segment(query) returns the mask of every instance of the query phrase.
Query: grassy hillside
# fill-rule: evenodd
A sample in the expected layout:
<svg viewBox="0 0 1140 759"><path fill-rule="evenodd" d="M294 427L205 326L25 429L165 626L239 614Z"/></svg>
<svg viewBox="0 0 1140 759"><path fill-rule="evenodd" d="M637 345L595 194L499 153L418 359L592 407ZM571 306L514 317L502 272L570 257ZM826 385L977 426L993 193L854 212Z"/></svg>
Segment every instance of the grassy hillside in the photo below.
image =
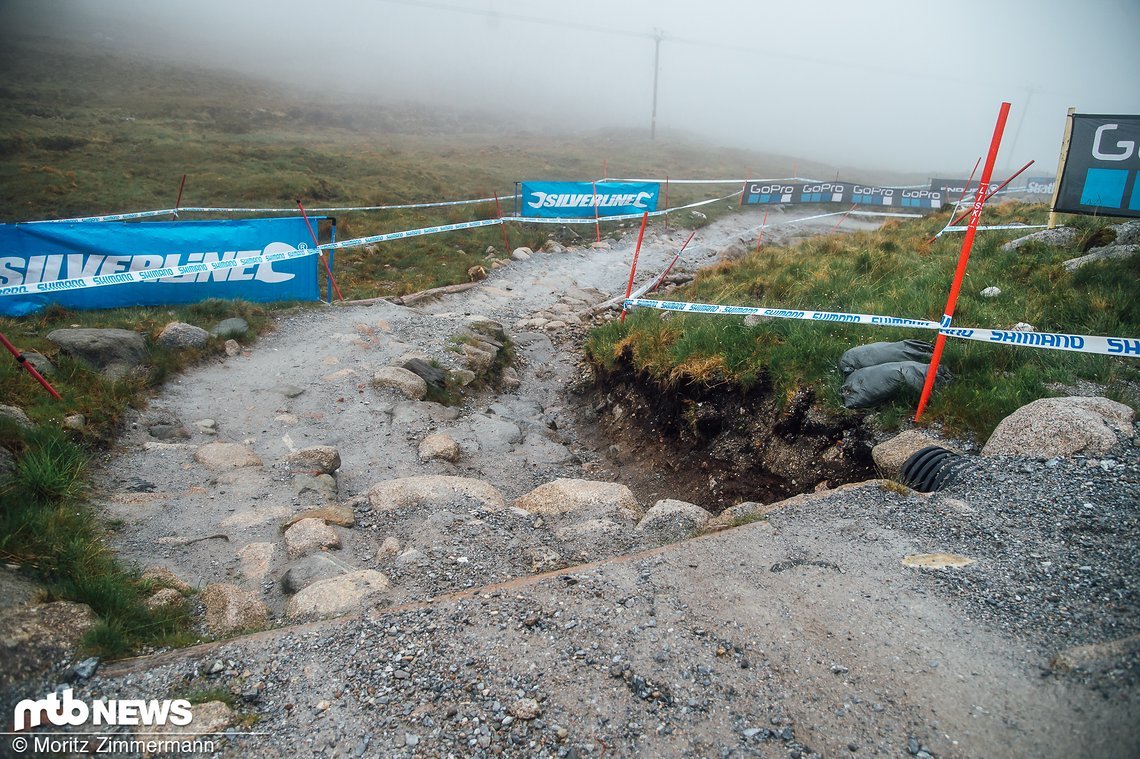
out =
<svg viewBox="0 0 1140 759"><path fill-rule="evenodd" d="M522 131L482 113L436 112L417 106L381 106L339 101L323 94L287 92L281 86L212 71L182 68L147 59L123 57L43 39L16 38L0 48L0 68L8 73L0 89L0 221L15 221L173 207L182 174L188 175L182 206L293 207L299 197L308 207L393 204L510 195L516 181L531 179L595 179L607 160L610 176L699 176L784 175L791 171L793 160L707 147L667 136L652 143L641 136L620 133L554 137ZM501 230L493 228L401 241L370 255L358 250L336 256L345 297L397 294L464 280L488 246L503 247ZM494 204L416 211L337 214L339 239L494 216ZM671 205L724 195L736 188L672 186ZM510 226L511 245L541 245L551 228ZM800 161L799 171L831 171Z"/></svg>
<svg viewBox="0 0 1140 759"><path fill-rule="evenodd" d="M853 312L939 320L961 245L961 235L947 235L932 244L929 240L946 222L946 212L911 222L889 222L878 232L814 238L787 248L769 248L704 272L669 299L737 305ZM837 391L842 382L835 365L843 351L860 344L914 338L934 341L932 332L772 319L748 328L740 316L685 316L642 310L622 324L612 324L595 332L588 345L589 356L603 368L625 359L666 386L681 380L769 387L780 397L789 397L804 386L812 386L827 407L842 409ZM1033 243L1008 252L1000 248L1015 232L987 232L978 235L955 315L955 325L1004 329L1025 321L1042 331L1133 337L1140 331L1140 257L1096 263L1069 274L1060 263L1105 240L1105 220L1075 217L1070 220L1082 231L1079 244L1069 249ZM950 340L941 363L957 377L951 385L936 392L924 420L943 422L949 431L986 437L999 421L1019 406L1052 393L1046 385L1083 379L1107 385L1116 398L1135 403L1135 384L1140 375L1136 360ZM1011 203L986 208L984 223L1042 223L1046 208ZM905 394L879 415L887 427L913 415L918 394ZM1003 295L989 300L979 295L987 286L999 286Z"/></svg>

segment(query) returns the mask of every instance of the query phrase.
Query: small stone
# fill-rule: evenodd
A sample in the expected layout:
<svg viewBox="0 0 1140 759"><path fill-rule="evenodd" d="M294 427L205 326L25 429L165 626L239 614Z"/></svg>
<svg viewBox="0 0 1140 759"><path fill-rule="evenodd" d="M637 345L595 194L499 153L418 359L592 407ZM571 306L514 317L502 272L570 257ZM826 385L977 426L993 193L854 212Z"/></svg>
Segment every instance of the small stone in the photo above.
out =
<svg viewBox="0 0 1140 759"><path fill-rule="evenodd" d="M399 554L401 549L400 541L392 535L384 539L377 552L376 557L376 561L384 561L393 558Z"/></svg>
<svg viewBox="0 0 1140 759"><path fill-rule="evenodd" d="M76 430L82 430L86 424L86 419L84 415L80 414L73 414L65 417L63 421L63 426L65 429Z"/></svg>
<svg viewBox="0 0 1140 759"><path fill-rule="evenodd" d="M980 295L985 298L993 298L998 297L1002 293L1001 289L995 286L989 286L981 291Z"/></svg>
<svg viewBox="0 0 1140 759"><path fill-rule="evenodd" d="M454 463L460 458L461 452L458 442L449 435L440 433L427 436L419 443L418 454L421 461L440 460Z"/></svg>
<svg viewBox="0 0 1140 759"><path fill-rule="evenodd" d="M100 662L99 657L92 657L82 661L73 668L73 672L76 678L83 680L89 679L96 671Z"/></svg>
<svg viewBox="0 0 1140 759"><path fill-rule="evenodd" d="M240 343L233 339L227 339L224 344L224 351L228 357L235 357L241 354L242 349Z"/></svg>
<svg viewBox="0 0 1140 759"><path fill-rule="evenodd" d="M414 748L418 745L420 741L420 737L414 734L406 733L405 736L405 745L410 748Z"/></svg>
<svg viewBox="0 0 1140 759"><path fill-rule="evenodd" d="M512 704L509 710L511 715L522 720L532 720L536 718L541 714L541 710L537 701L531 698L522 698Z"/></svg>

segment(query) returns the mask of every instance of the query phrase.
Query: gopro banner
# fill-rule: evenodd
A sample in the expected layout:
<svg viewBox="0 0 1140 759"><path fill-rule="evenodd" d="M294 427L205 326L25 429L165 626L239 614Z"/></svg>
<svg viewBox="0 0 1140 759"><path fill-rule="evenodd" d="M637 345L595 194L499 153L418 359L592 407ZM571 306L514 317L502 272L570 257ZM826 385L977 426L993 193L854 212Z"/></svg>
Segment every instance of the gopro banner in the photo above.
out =
<svg viewBox="0 0 1140 759"><path fill-rule="evenodd" d="M940 209L944 196L942 192L930 189L877 187L846 182L790 182L763 180L745 182L742 199L742 204L789 204L834 203L916 209Z"/></svg>
<svg viewBox="0 0 1140 759"><path fill-rule="evenodd" d="M589 218L625 215L656 211L659 194L659 184L646 182L604 182L600 183L580 182L522 182L521 217Z"/></svg>
<svg viewBox="0 0 1140 759"><path fill-rule="evenodd" d="M318 300L317 268L308 247L309 231L302 217L273 219L178 222L103 222L0 225L0 316L23 316L53 303L77 310L196 302L208 298L241 299L255 301Z"/></svg>
<svg viewBox="0 0 1140 759"><path fill-rule="evenodd" d="M1073 114L1068 152L1061 173L1059 190L1053 212L1132 217L1140 217L1140 116L1132 115L1113 116Z"/></svg>

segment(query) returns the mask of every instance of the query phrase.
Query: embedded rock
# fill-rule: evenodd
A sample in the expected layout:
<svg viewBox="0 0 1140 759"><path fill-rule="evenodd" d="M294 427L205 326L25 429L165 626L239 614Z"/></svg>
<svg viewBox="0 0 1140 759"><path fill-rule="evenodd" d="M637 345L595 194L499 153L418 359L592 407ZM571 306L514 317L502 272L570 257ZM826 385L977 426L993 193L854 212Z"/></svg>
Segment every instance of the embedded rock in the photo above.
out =
<svg viewBox="0 0 1140 759"><path fill-rule="evenodd" d="M286 603L285 610L286 616L292 619L313 615L325 617L341 615L361 607L368 598L382 593L388 590L390 586L389 580L384 574L374 570L360 570L331 578L317 581L293 595Z"/></svg>
<svg viewBox="0 0 1140 759"><path fill-rule="evenodd" d="M921 449L931 446L938 446L959 453L957 449L916 429L911 429L903 432L875 446L872 450L872 458L881 475L887 479L898 480L903 466L910 457Z"/></svg>
<svg viewBox="0 0 1140 759"><path fill-rule="evenodd" d="M62 660L66 660L76 651L84 634L96 624L97 617L88 605L62 601L7 609L0 616L0 657L3 657L4 666L0 668L0 688L8 688L33 676L46 672Z"/></svg>
<svg viewBox="0 0 1140 759"><path fill-rule="evenodd" d="M24 411L18 407L8 405L0 404L0 418L8 419L15 423L18 427L29 428L33 427L33 423Z"/></svg>
<svg viewBox="0 0 1140 759"><path fill-rule="evenodd" d="M120 379L126 376L130 371L144 363L148 354L146 343L143 335L132 331L120 329L70 328L54 330L47 335L47 339L57 345L64 353L87 363L112 379Z"/></svg>
<svg viewBox="0 0 1140 759"><path fill-rule="evenodd" d="M1007 251L1015 250L1028 243L1039 242L1048 245L1060 247L1068 247L1076 244L1078 233L1076 229L1071 227L1058 227L1053 229L1045 229L1016 239L1006 243L1002 246L1002 250Z"/></svg>
<svg viewBox="0 0 1140 759"><path fill-rule="evenodd" d="M157 591L149 597L145 603L149 610L154 611L173 610L185 607L185 597L176 590L169 588L164 588Z"/></svg>
<svg viewBox="0 0 1140 759"><path fill-rule="evenodd" d="M1130 244L1126 245L1114 244L1114 245L1091 249L1086 255L1064 261L1062 265L1066 270L1071 272L1091 263L1104 260L1126 259L1140 252L1140 244Z"/></svg>
<svg viewBox="0 0 1140 759"><path fill-rule="evenodd" d="M345 527L351 527L355 525L355 516L353 511L348 505L334 504L328 506L304 510L291 518L285 525L285 530L306 519L317 519L329 524Z"/></svg>
<svg viewBox="0 0 1140 759"><path fill-rule="evenodd" d="M1044 459L1077 454L1097 456L1104 455L1122 438L1132 438L1134 413L1128 406L1104 398L1094 397L1042 398L1022 407L1000 422L983 449L982 455L1011 455L1028 456Z"/></svg>
<svg viewBox="0 0 1140 759"><path fill-rule="evenodd" d="M662 539L675 540L686 537L705 526L712 517L709 512L695 504L673 499L664 499L656 502L637 525L636 529L641 532L649 532Z"/></svg>
<svg viewBox="0 0 1140 759"><path fill-rule="evenodd" d="M198 448L194 455L196 461L210 469L219 470L262 466L262 461L254 452L245 446L237 444L219 442L206 444Z"/></svg>
<svg viewBox="0 0 1140 759"><path fill-rule="evenodd" d="M341 544L340 537L323 519L313 518L305 518L296 522L286 530L284 536L287 553L290 558L297 558L332 548L340 548Z"/></svg>
<svg viewBox="0 0 1140 759"><path fill-rule="evenodd" d="M223 635L241 631L263 628L268 620L268 607L253 593L242 589L234 585L225 583L215 583L206 586L200 597L205 607L205 625L212 634Z"/></svg>
<svg viewBox="0 0 1140 759"><path fill-rule="evenodd" d="M239 317L232 317L219 322L211 331L212 335L222 338L234 338L244 336L249 330L249 324L243 319Z"/></svg>
<svg viewBox="0 0 1140 759"><path fill-rule="evenodd" d="M645 515L632 492L627 486L615 483L563 478L540 486L518 499L514 505L529 512L549 517L562 517L568 515L576 518L603 518L626 522L637 522Z"/></svg>
<svg viewBox="0 0 1140 759"><path fill-rule="evenodd" d="M496 510L505 508L506 502L499 490L485 481L468 478L451 476L413 476L384 481L373 486L368 493L368 499L373 511L409 510L425 507L436 509L446 508L465 511L476 509Z"/></svg>
<svg viewBox="0 0 1140 759"><path fill-rule="evenodd" d="M427 382L420 376L402 367L385 367L376 372L373 377L373 386L379 389L390 388L397 391L406 397L413 400L423 400L427 394Z"/></svg>
<svg viewBox="0 0 1140 759"><path fill-rule="evenodd" d="M440 460L454 463L459 459L461 451L458 443L449 434L434 434L426 437L419 443L418 454L421 461Z"/></svg>
<svg viewBox="0 0 1140 759"><path fill-rule="evenodd" d="M204 346L208 343L210 335L207 331L197 326L182 322L172 322L167 324L157 338L156 343L165 347L173 349L179 349L196 348Z"/></svg>
<svg viewBox="0 0 1140 759"><path fill-rule="evenodd" d="M292 563L280 578L283 591L288 594L295 594L317 582L337 577L352 571L352 567L335 557L328 554L314 554L300 559Z"/></svg>
<svg viewBox="0 0 1140 759"><path fill-rule="evenodd" d="M291 471L312 472L330 475L340 468L342 462L339 452L335 447L324 445L318 445L304 448L289 454L285 459Z"/></svg>

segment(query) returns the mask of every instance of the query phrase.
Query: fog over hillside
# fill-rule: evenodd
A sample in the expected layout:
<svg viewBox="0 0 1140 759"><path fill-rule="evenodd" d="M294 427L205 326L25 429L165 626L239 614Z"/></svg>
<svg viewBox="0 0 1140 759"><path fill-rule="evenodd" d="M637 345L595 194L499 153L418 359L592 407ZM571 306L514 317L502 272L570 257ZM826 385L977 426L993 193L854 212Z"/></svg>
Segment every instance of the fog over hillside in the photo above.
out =
<svg viewBox="0 0 1140 759"><path fill-rule="evenodd" d="M852 166L911 172L965 175L988 143L1001 100L1013 103L998 171L1036 159L1035 174L1053 174L1067 106L1086 113L1140 113L1140 48L1133 37L1140 26L1140 1L1092 0L1083 3L967 0L950 5L887 0L792 3L715 0L699 5L664 0L550 2L515 0L328 0L319 4L282 0L197 0L191 4L152 0L6 0L0 4L0 26L6 34L68 36L117 50L130 50L342 92L357 99L382 102L411 99L442 107L478 107L551 130L650 129L654 95L655 51L659 51L656 127L660 131L689 131L716 143Z"/></svg>

